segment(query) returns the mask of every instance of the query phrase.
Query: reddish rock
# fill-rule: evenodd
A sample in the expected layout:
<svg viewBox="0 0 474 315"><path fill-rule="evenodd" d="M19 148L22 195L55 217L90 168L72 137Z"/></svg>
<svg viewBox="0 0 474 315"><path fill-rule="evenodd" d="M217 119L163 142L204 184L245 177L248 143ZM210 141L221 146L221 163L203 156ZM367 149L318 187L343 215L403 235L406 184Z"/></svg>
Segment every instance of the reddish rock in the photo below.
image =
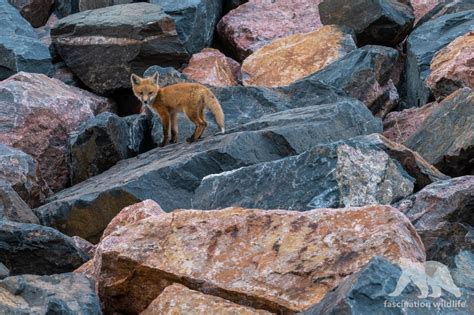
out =
<svg viewBox="0 0 474 315"><path fill-rule="evenodd" d="M415 24L427 13L432 9L438 4L440 0L409 0L413 8L415 16Z"/></svg>
<svg viewBox="0 0 474 315"><path fill-rule="evenodd" d="M397 112L392 112L388 114L384 120L384 131L383 135L387 138L398 143L403 143L422 125L426 118L430 116L432 112L439 104L435 102L424 105L423 107L416 107Z"/></svg>
<svg viewBox="0 0 474 315"><path fill-rule="evenodd" d="M193 55L189 62L188 66L182 71L188 78L203 84L222 87L238 85L240 74L240 64L231 58L227 57L218 50L210 48L205 48L199 53Z"/></svg>
<svg viewBox="0 0 474 315"><path fill-rule="evenodd" d="M268 87L288 85L297 80L323 69L327 65L344 56L349 52L357 48L351 34L346 32L338 26L330 25L309 33L292 35L276 40L260 49L248 57L242 64L242 70L243 84L249 86L266 86Z"/></svg>
<svg viewBox="0 0 474 315"><path fill-rule="evenodd" d="M0 123L0 142L19 149L30 155L38 161L41 174L51 189L58 190L68 185L69 181L69 170L66 156L69 134L83 122L100 112L113 109L113 104L107 99L77 88L68 86L58 80L49 78L41 74L34 74L21 72L0 83L0 115L2 119Z"/></svg>
<svg viewBox="0 0 474 315"><path fill-rule="evenodd" d="M208 314L231 315L239 314L240 315L273 314L263 310L258 310L236 304L216 296L207 295L197 291L191 290L184 286L179 284L174 284L169 286L150 304L146 310L140 313L140 315L164 315L187 314L191 312L194 314L200 314L204 315Z"/></svg>
<svg viewBox="0 0 474 315"><path fill-rule="evenodd" d="M430 67L431 73L426 80L427 85L438 101L443 99L458 89L464 87L469 87L474 88L474 32L471 32L459 37L437 53L433 59Z"/></svg>
<svg viewBox="0 0 474 315"><path fill-rule="evenodd" d="M84 239L78 236L73 236L72 239L75 245L84 252L87 253L90 258L91 258L94 256L95 250L95 246L91 243Z"/></svg>
<svg viewBox="0 0 474 315"><path fill-rule="evenodd" d="M354 273L374 256L383 256L393 261L402 257L419 261L424 261L423 245L408 219L397 210L389 206L369 206L364 208L320 209L305 212L232 208L212 211L192 210L177 211L147 218L125 226L111 233L99 243L93 262L93 273L96 279L100 296L106 313L137 313L144 310L166 287L175 283L181 283L194 290L223 298L238 304L271 311L290 312L302 311L321 300L325 294L349 274Z"/></svg>
<svg viewBox="0 0 474 315"><path fill-rule="evenodd" d="M7 0L19 10L21 15L34 27L39 27L45 25L49 17L54 4L54 0Z"/></svg>
<svg viewBox="0 0 474 315"><path fill-rule="evenodd" d="M232 50L238 60L242 60L260 48L278 38L281 38L293 34L304 33L314 31L322 26L319 16L318 6L321 0L251 0L233 10L221 19L217 26L217 30L220 37L224 44Z"/></svg>

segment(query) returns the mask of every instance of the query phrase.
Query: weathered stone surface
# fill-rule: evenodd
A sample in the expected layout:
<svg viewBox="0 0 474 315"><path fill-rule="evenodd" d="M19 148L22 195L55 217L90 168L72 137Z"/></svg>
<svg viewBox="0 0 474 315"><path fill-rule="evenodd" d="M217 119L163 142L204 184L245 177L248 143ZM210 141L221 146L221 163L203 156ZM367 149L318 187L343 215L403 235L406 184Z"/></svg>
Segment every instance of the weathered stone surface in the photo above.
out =
<svg viewBox="0 0 474 315"><path fill-rule="evenodd" d="M397 0L353 0L349 1L343 0L324 0L319 6L320 14L322 23L326 25L332 24L345 25L351 27L356 33L358 45L362 46L370 44L377 45L394 46L403 41L411 30L415 19L412 7Z"/></svg>
<svg viewBox="0 0 474 315"><path fill-rule="evenodd" d="M0 262L0 280L2 280L7 277L10 276L10 272L6 266L4 264Z"/></svg>
<svg viewBox="0 0 474 315"><path fill-rule="evenodd" d="M405 143L406 146L416 151L428 161L445 174L456 177L456 176L469 175L474 174L473 166L474 152L474 134L472 131L474 128L474 91L469 88L463 88L458 90L443 100L412 136Z"/></svg>
<svg viewBox="0 0 474 315"><path fill-rule="evenodd" d="M113 104L108 100L83 90L68 86L58 80L49 78L40 74L20 73L0 83L0 115L3 119L0 123L0 142L19 149L30 155L38 161L40 172L49 187L55 191L65 187L69 184L69 171L66 154L68 142L68 135L83 122L100 112L113 109Z"/></svg>
<svg viewBox="0 0 474 315"><path fill-rule="evenodd" d="M199 53L193 55L183 72L188 78L203 84L207 84L213 86L219 86L221 87L238 85L240 78L240 64L231 58L227 57L218 50L210 48L205 48Z"/></svg>
<svg viewBox="0 0 474 315"><path fill-rule="evenodd" d="M92 258L94 256L95 250L95 245L94 245L86 240L78 236L73 236L72 239L76 247L78 248L88 255L89 258Z"/></svg>
<svg viewBox="0 0 474 315"><path fill-rule="evenodd" d="M467 235L470 231L474 231L474 222L472 218L472 214L474 209L474 176L465 176L431 184L412 196L402 201L398 204L398 208L409 218L417 230L423 241L426 247L428 259L440 261L448 265L452 265L454 257L461 249L474 250L474 240L470 240Z"/></svg>
<svg viewBox="0 0 474 315"><path fill-rule="evenodd" d="M11 187L10 183L0 180L0 220L9 220L18 222L29 223L33 223L38 224L39 222L38 218L34 214L31 209L20 197Z"/></svg>
<svg viewBox="0 0 474 315"><path fill-rule="evenodd" d="M214 26L221 9L221 2L204 0L194 1L183 1L159 0L154 2L158 4L140 3L125 4L78 13L60 20L51 33L60 54L68 66L89 88L100 94L110 93L120 89L131 88L129 77L132 72L141 74L150 66L155 64L178 67L188 60L192 54L209 45L212 39Z"/></svg>
<svg viewBox="0 0 474 315"><path fill-rule="evenodd" d="M452 277L457 286L464 288L468 288L472 290L474 289L474 251L462 250L454 259L454 266L451 270Z"/></svg>
<svg viewBox="0 0 474 315"><path fill-rule="evenodd" d="M243 60L248 56L262 47L276 39L294 34L310 32L322 26L319 16L318 5L322 0L250 0L224 16L217 25L217 31L223 43L232 50L235 56L239 60Z"/></svg>
<svg viewBox="0 0 474 315"><path fill-rule="evenodd" d="M407 41L407 60L405 70L406 91L405 102L407 107L419 107L425 105L430 100L430 91L425 82L430 74L430 65L435 54L458 37L474 30L474 10L445 15L422 24L411 33Z"/></svg>
<svg viewBox="0 0 474 315"><path fill-rule="evenodd" d="M332 208L356 206L363 206L371 204L390 204L412 194L415 182L418 187L422 187L434 181L448 178L436 170L414 152L400 145L393 143L379 135L374 134L316 147L300 155L275 161L262 163L219 174L213 174L204 178L194 196L192 206L196 208L211 209L233 206L254 207L266 209L281 208L301 211L314 208Z"/></svg>
<svg viewBox="0 0 474 315"><path fill-rule="evenodd" d="M163 315L180 314L185 314L191 312L195 314L204 314L235 315L235 314L244 315L273 314L263 310L259 310L239 305L218 297L201 293L197 291L191 290L184 286L179 284L174 284L165 288L165 290L139 315L154 315L159 314Z"/></svg>
<svg viewBox="0 0 474 315"><path fill-rule="evenodd" d="M434 262L426 262L425 265L416 263L410 263L413 267L401 265L414 275L409 279L406 287L401 294L395 296L391 295L394 291L402 273L400 266L392 263L381 257L376 257L359 272L348 277L340 283L336 289L327 294L325 298L317 305L300 315L327 315L331 314L346 315L377 315L381 314L440 315L450 314L469 315L474 307L474 296L471 290L459 290L452 282L448 269L440 263ZM424 284L434 292L434 288L437 287L441 296L437 297L429 296L420 298L420 288ZM415 280L421 286L418 287L411 279ZM461 296L457 296L452 293L461 294ZM441 287L446 290L441 291ZM452 292L446 291L447 288Z"/></svg>
<svg viewBox="0 0 474 315"><path fill-rule="evenodd" d="M122 4L126 4L136 2L148 2L146 1L145 1L123 0L71 0L77 2L79 11L93 10L95 9L102 8L114 5Z"/></svg>
<svg viewBox="0 0 474 315"><path fill-rule="evenodd" d="M408 2L410 2L413 8L415 17L415 24L417 24L420 19L426 14L432 10L440 1L441 0L411 0Z"/></svg>
<svg viewBox="0 0 474 315"><path fill-rule="evenodd" d="M242 65L242 74L243 84L249 86L284 86L318 71L337 60L356 48L351 32L347 29L337 26L329 25L308 33L292 35L278 39L261 48L245 59Z"/></svg>
<svg viewBox="0 0 474 315"><path fill-rule="evenodd" d="M423 123L439 105L437 102L432 102L420 107L409 108L402 111L397 111L389 113L384 120L384 131L383 135L387 138L398 143L403 143L413 135Z"/></svg>
<svg viewBox="0 0 474 315"><path fill-rule="evenodd" d="M461 12L470 10L474 9L474 0L439 0L434 2L437 4L431 8L419 21L417 25L420 25L428 21L448 14Z"/></svg>
<svg viewBox="0 0 474 315"><path fill-rule="evenodd" d="M62 62L62 60L58 53L56 48L54 44L52 43L51 34L51 30L59 19L57 15L53 13L49 18L44 26L39 27L34 29L38 36L41 42L48 48L55 68L57 67L56 63L61 62Z"/></svg>
<svg viewBox="0 0 474 315"><path fill-rule="evenodd" d="M84 263L89 258L84 252L75 246L73 240L54 229L34 224L0 221L0 260L10 270L13 275L26 273L43 275L48 274L60 273L72 271Z"/></svg>
<svg viewBox="0 0 474 315"><path fill-rule="evenodd" d="M74 273L45 276L25 275L9 277L0 282L0 294L2 297L2 303L0 303L0 312L3 314L59 314L100 315L101 311L99 298L95 292L93 281L80 274Z"/></svg>
<svg viewBox="0 0 474 315"><path fill-rule="evenodd" d="M431 72L426 81L427 85L438 101L443 99L460 88L465 87L474 88L474 32L470 32L457 38L447 46L436 54L433 59L430 66Z"/></svg>
<svg viewBox="0 0 474 315"><path fill-rule="evenodd" d="M247 0L224 0L224 12L226 13L230 11L247 2L249 1Z"/></svg>
<svg viewBox="0 0 474 315"><path fill-rule="evenodd" d="M42 178L36 161L32 157L20 150L15 149L0 143L0 180L8 182L11 186L26 203L31 207L38 206L51 192L49 188Z"/></svg>
<svg viewBox="0 0 474 315"><path fill-rule="evenodd" d="M145 138L145 134L147 130L147 125L146 118L140 115L130 116L126 119L120 117L110 112L104 112L91 119L84 123L70 139L71 169L71 179L73 184L76 184L98 174L99 174L113 166L119 161L143 153L146 147Z"/></svg>
<svg viewBox="0 0 474 315"><path fill-rule="evenodd" d="M107 171L97 176L56 194L49 199L49 203L34 210L42 224L55 227L69 235L77 235L95 243L111 219L125 206L147 199L152 199L160 203L164 210L168 211L178 208L189 208L194 191L200 184L203 177L266 161L274 160L301 153L318 144L381 131L381 122L373 117L364 105L357 100L345 100L336 103L280 112L280 116L272 116L261 125L250 125L248 131L229 130L228 134L221 136L212 136L192 145L180 144L153 150L140 155L136 158L122 161ZM297 106L297 103L278 103L271 104L260 103L260 108L254 108L253 114L258 116L259 110L282 109L283 106ZM317 100L312 101L317 104Z"/></svg>
<svg viewBox="0 0 474 315"><path fill-rule="evenodd" d="M49 17L54 4L54 0L8 0L8 2L14 6L19 10L21 15L28 21L29 21L32 26L36 28L45 25Z"/></svg>
<svg viewBox="0 0 474 315"><path fill-rule="evenodd" d="M0 0L0 28L2 31L0 34L0 56L3 56L0 60L0 80L3 80L16 73L22 71L48 74L52 72L51 57L47 48L38 38L34 30L28 22L23 19L18 11L5 0Z"/></svg>
<svg viewBox="0 0 474 315"><path fill-rule="evenodd" d="M389 206L372 206L363 208L331 209L319 209L302 213L282 210L272 211L236 208L212 211L191 210L174 212L150 217L116 231L102 240L97 249L93 264L99 292L106 312L139 312L146 308L166 287L174 283L181 283L194 290L224 298L238 304L271 311L292 312L304 310L323 298L325 294L346 276L358 270L374 256L383 256L395 261L402 257L416 261L424 261L423 245L407 218L397 210Z"/></svg>

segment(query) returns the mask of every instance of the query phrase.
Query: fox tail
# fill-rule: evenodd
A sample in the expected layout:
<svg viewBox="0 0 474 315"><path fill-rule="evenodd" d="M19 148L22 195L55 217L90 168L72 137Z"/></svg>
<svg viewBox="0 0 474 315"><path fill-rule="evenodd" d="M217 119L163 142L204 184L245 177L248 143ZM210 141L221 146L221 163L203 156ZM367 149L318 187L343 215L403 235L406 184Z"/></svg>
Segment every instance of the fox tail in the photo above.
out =
<svg viewBox="0 0 474 315"><path fill-rule="evenodd" d="M225 123L224 114L221 106L219 102L215 96L211 93L209 93L209 97L206 105L211 111L213 113L216 124L220 127L220 131L223 135L225 132Z"/></svg>

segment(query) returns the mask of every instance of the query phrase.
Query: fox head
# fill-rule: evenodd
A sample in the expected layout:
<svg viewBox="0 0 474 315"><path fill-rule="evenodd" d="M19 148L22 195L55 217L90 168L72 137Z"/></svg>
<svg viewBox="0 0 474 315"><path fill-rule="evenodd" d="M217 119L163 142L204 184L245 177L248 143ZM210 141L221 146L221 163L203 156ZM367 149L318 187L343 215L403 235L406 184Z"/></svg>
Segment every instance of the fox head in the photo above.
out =
<svg viewBox="0 0 474 315"><path fill-rule="evenodd" d="M132 88L135 95L141 102L144 107L153 104L156 97L160 88L158 84L159 74L157 71L152 77L148 77L142 78L134 74L131 75Z"/></svg>

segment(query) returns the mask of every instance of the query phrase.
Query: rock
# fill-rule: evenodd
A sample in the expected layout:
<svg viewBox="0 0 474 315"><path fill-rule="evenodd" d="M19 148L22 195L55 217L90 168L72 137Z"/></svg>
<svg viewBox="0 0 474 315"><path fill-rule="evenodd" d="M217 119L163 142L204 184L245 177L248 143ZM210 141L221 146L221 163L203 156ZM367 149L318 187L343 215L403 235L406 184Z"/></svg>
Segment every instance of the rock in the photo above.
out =
<svg viewBox="0 0 474 315"><path fill-rule="evenodd" d="M187 67L182 72L190 79L198 82L204 84L223 87L228 86L236 86L240 80L240 64L231 58L227 57L218 50L210 48L205 48L199 53L193 55Z"/></svg>
<svg viewBox="0 0 474 315"><path fill-rule="evenodd" d="M392 295L402 274L401 267L381 257L376 257L357 273L350 276L340 283L336 289L327 294L321 302L300 315L325 315L329 314L352 315L365 314L369 315L376 314L434 314L438 315L449 314L469 315L474 307L474 296L472 291L465 290L460 291L453 283L446 267L436 262L426 262L425 267L421 264L417 264L421 270L406 268L414 273L413 278L408 277L408 282L401 294L393 296ZM432 290L437 287L442 295L438 297L431 296L420 298L420 288L424 285ZM455 296L452 292L463 294L459 297ZM430 268L437 268L432 275ZM441 292L441 285L445 290ZM446 291L447 288L453 292ZM412 282L413 279L417 282Z"/></svg>
<svg viewBox="0 0 474 315"><path fill-rule="evenodd" d="M141 74L150 66L156 64L178 67L188 60L192 54L199 51L211 43L215 23L221 9L221 1L191 1L179 2L168 0L153 1L161 6L145 3L136 3L120 5L78 13L60 20L51 31L53 41L56 45L61 56L69 67L80 79L85 84L95 92L101 94L106 94L131 87L130 76L132 72Z"/></svg>
<svg viewBox="0 0 474 315"><path fill-rule="evenodd" d="M418 129L405 143L406 146L416 151L428 161L445 174L455 177L465 175L474 174L473 166L474 152L474 135L472 131L474 127L474 93L472 89L468 88L464 88L458 90L446 98L436 108Z"/></svg>
<svg viewBox="0 0 474 315"><path fill-rule="evenodd" d="M347 100L336 103L281 112L279 117L275 115L259 128L250 126L248 131L229 130L228 134L221 136L213 136L191 145L179 144L153 150L132 159L122 161L107 171L97 176L63 191L51 197L48 204L34 210L42 224L55 227L69 235L78 235L94 243L98 241L102 232L113 217L124 207L143 200L150 199L157 201L166 212L178 208L189 208L194 191L200 184L203 177L262 162L276 160L303 152L318 144L350 137L359 134L366 134L381 131L380 121L372 116L363 104L355 100ZM284 106L297 106L297 103L285 103L281 100L273 105L276 111ZM252 114L257 115L260 108L254 107ZM302 102L305 98L304 91L300 94ZM263 105L269 110L271 105L267 103ZM241 103L248 106L253 103ZM317 93L317 88L311 93Z"/></svg>
<svg viewBox="0 0 474 315"><path fill-rule="evenodd" d="M148 2L146 1L122 0L72 0L78 2L78 7L79 11L93 10L95 9L102 8L114 5L122 4L126 4L136 2Z"/></svg>
<svg viewBox="0 0 474 315"><path fill-rule="evenodd" d="M402 111L397 111L389 113L384 120L384 131L383 135L387 138L398 143L403 143L413 135L423 123L440 104L436 102L432 102L420 107L409 108Z"/></svg>
<svg viewBox="0 0 474 315"><path fill-rule="evenodd" d="M451 273L454 281L458 287L468 288L472 290L474 289L474 251L461 251L454 259L455 263L455 267L451 269Z"/></svg>
<svg viewBox="0 0 474 315"><path fill-rule="evenodd" d="M419 107L424 105L430 101L430 91L425 82L430 74L430 65L435 54L454 40L460 36L474 30L474 10L462 12L445 15L422 24L411 33L407 41L407 60L405 70L406 92L405 102L408 107Z"/></svg>
<svg viewBox="0 0 474 315"><path fill-rule="evenodd" d="M474 88L474 32L470 32L456 39L436 54L433 59L430 67L431 73L427 78L426 83L429 88L438 101L443 99L460 88L465 87Z"/></svg>
<svg viewBox="0 0 474 315"><path fill-rule="evenodd" d="M415 24L418 24L418 21L435 7L440 1L441 0L412 0L408 1L410 2L413 8L415 17Z"/></svg>
<svg viewBox="0 0 474 315"><path fill-rule="evenodd" d="M45 25L49 17L54 4L54 0L8 0L8 2L14 6L19 10L21 15L35 28Z"/></svg>
<svg viewBox="0 0 474 315"><path fill-rule="evenodd" d="M38 36L40 40L49 50L55 70L57 67L57 63L63 63L61 58L59 55L55 46L52 42L51 35L51 30L59 19L56 14L52 13L44 26L39 27L34 29Z"/></svg>
<svg viewBox="0 0 474 315"><path fill-rule="evenodd" d="M410 197L402 201L398 204L398 208L407 216L416 228L424 243L426 248L427 258L431 260L436 260L448 265L452 265L454 256L458 254L461 249L474 250L474 240L470 240L466 236L471 229L474 233L474 223L471 218L474 201L474 176L465 176L444 181L440 181L427 186L422 190Z"/></svg>
<svg viewBox="0 0 474 315"><path fill-rule="evenodd" d="M42 178L36 161L29 155L20 150L15 149L0 143L0 180L8 182L11 186L26 203L31 207L39 206L51 192L49 188Z"/></svg>
<svg viewBox="0 0 474 315"><path fill-rule="evenodd" d="M87 255L81 250L75 246L73 240L54 229L39 225L4 221L0 221L0 259L11 272L13 275L29 273L42 275L67 272L74 270L82 264L88 259Z"/></svg>
<svg viewBox="0 0 474 315"><path fill-rule="evenodd" d="M341 58L356 48L351 32L340 27L339 26L325 26L315 31L308 33L292 35L275 40L269 44L261 48L245 59L242 65L242 70L243 84L249 86L284 86L318 71L335 61Z"/></svg>
<svg viewBox="0 0 474 315"><path fill-rule="evenodd" d="M224 0L224 12L226 13L230 11L247 2L249 1L247 0Z"/></svg>
<svg viewBox="0 0 474 315"><path fill-rule="evenodd" d="M5 79L21 71L50 74L52 71L51 57L47 48L38 38L34 30L28 22L23 19L18 11L5 0L0 0L0 28L2 31L0 35L0 54L2 57L0 61L0 81Z"/></svg>
<svg viewBox="0 0 474 315"><path fill-rule="evenodd" d="M2 280L9 276L10 276L10 272L6 266L2 263L0 261L0 280Z"/></svg>
<svg viewBox="0 0 474 315"><path fill-rule="evenodd" d="M60 274L47 276L25 275L9 277L0 282L0 294L2 297L2 302L0 306L0 312L4 314L77 314L100 315L101 311L99 298L95 292L93 281L80 274L72 273Z"/></svg>
<svg viewBox="0 0 474 315"><path fill-rule="evenodd" d="M417 25L420 25L428 21L439 17L444 15L466 11L474 9L474 1L470 0L438 0L435 4L419 21Z"/></svg>
<svg viewBox="0 0 474 315"><path fill-rule="evenodd" d="M352 51L342 58L330 64L320 71L306 78L305 81L319 81L344 91L349 95L358 99L365 103L374 115L379 117L383 117L395 108L398 103L398 94L393 82L392 77L395 70L398 56L398 52L392 48L377 46L368 46Z"/></svg>
<svg viewBox="0 0 474 315"><path fill-rule="evenodd" d="M62 62L55 63L54 65L55 69L52 78L56 79L66 84L66 85L73 86L80 88L86 88L84 85L72 71L67 67L65 63L61 61Z"/></svg>
<svg viewBox="0 0 474 315"><path fill-rule="evenodd" d="M126 120L110 112L104 112L92 118L82 125L70 138L71 164L71 175L72 183L76 184L103 172L111 167L121 160L143 153L146 147L145 138L145 133L147 129L147 123L145 117L139 115L131 116Z"/></svg>
<svg viewBox="0 0 474 315"><path fill-rule="evenodd" d="M353 29L356 34L358 46L373 45L395 46L404 40L411 30L415 19L412 7L397 0L353 0L349 2L342 0L324 0L319 6L321 20L324 25L334 24L345 25Z"/></svg>
<svg viewBox="0 0 474 315"><path fill-rule="evenodd" d="M94 256L95 250L95 245L94 245L78 236L73 236L72 239L76 247L78 248L88 255L89 258L92 258Z"/></svg>
<svg viewBox="0 0 474 315"><path fill-rule="evenodd" d="M58 80L49 78L40 74L20 73L0 83L0 114L3 118L0 124L0 142L24 151L38 161L41 175L52 190L56 191L68 185L70 181L66 154L68 143L68 134L74 130L83 122L102 111L113 110L114 104L105 98L99 97L89 92L68 86Z"/></svg>
<svg viewBox="0 0 474 315"><path fill-rule="evenodd" d="M164 315L169 314L184 314L192 310L197 313L204 314L235 315L235 314L248 315L254 315L258 314L262 315L271 313L263 310L259 310L239 305L218 297L201 293L195 290L191 290L180 284L174 284L165 288L163 291L140 315L151 315L160 314Z"/></svg>
<svg viewBox="0 0 474 315"><path fill-rule="evenodd" d="M10 184L0 179L0 220L9 220L18 222L29 223L33 223L38 224L39 222L38 218L34 214L31 209L20 197L11 187Z"/></svg>
<svg viewBox="0 0 474 315"><path fill-rule="evenodd" d="M134 224L128 225L104 238L98 246L93 265L99 293L106 313L120 312L137 313L143 310L169 285L180 283L191 289L223 298L238 304L275 312L288 313L301 311L316 303L341 280L364 265L374 256L383 256L395 261L402 257L420 261L424 260L423 246L407 218L394 208L387 206L371 206L363 208L333 209L319 209L302 213L282 210L269 211L253 209L231 208L213 211L187 210L149 217ZM139 287L148 289L139 291Z"/></svg>
<svg viewBox="0 0 474 315"><path fill-rule="evenodd" d="M221 39L225 46L231 49L237 60L241 61L262 47L276 39L295 34L311 32L322 26L319 16L318 5L322 0L250 0L230 12L221 19L217 26L217 31Z"/></svg>
<svg viewBox="0 0 474 315"><path fill-rule="evenodd" d="M390 204L412 194L415 182L417 187L421 188L433 182L448 178L435 169L414 152L390 141L377 134L373 134L324 145L320 145L300 155L275 161L262 163L219 174L214 174L204 177L194 196L192 206L196 208L213 209L231 206L256 207L265 209L280 208L303 211L314 208L331 208L361 206L372 204Z"/></svg>

